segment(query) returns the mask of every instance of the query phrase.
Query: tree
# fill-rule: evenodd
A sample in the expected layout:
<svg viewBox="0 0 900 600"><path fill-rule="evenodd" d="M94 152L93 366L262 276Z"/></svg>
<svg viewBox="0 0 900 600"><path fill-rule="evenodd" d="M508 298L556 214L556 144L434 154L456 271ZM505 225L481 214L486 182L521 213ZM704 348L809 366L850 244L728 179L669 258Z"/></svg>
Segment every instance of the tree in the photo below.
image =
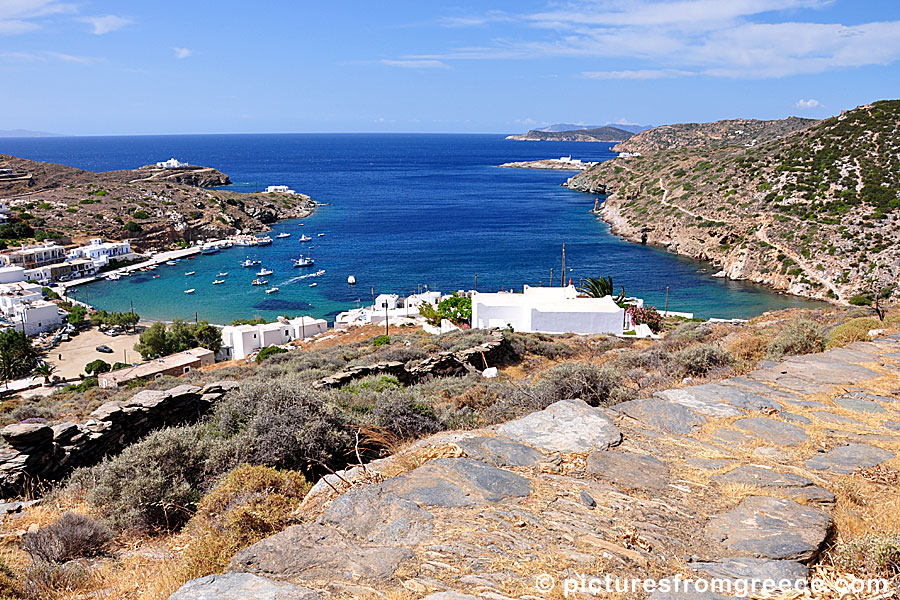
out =
<svg viewBox="0 0 900 600"><path fill-rule="evenodd" d="M167 354L175 353L194 348L198 345L197 341L194 335L193 328L184 321L176 318L172 322L166 335L167 345Z"/></svg>
<svg viewBox="0 0 900 600"><path fill-rule="evenodd" d="M56 366L46 362L42 362L42 363L36 366L33 372L35 376L40 376L44 378L44 384L49 386L51 376L56 372L57 368Z"/></svg>
<svg viewBox="0 0 900 600"><path fill-rule="evenodd" d="M584 280L584 284L578 290L591 298L602 298L608 296L613 296L614 289L612 276L602 277L598 278L588 278ZM625 298L625 288L620 286L621 291L618 296L613 298L617 305L622 306Z"/></svg>
<svg viewBox="0 0 900 600"><path fill-rule="evenodd" d="M141 333L139 337L139 342L134 346L134 350L140 353L142 358L146 359L155 356L162 356L168 354L167 329L165 323L157 322L152 325Z"/></svg>
<svg viewBox="0 0 900 600"><path fill-rule="evenodd" d="M69 323L74 326L78 326L82 323L84 319L87 314L87 310L82 306L76 304L71 307L68 318Z"/></svg>
<svg viewBox="0 0 900 600"><path fill-rule="evenodd" d="M440 326L441 317L440 313L434 305L428 302L424 302L419 305L419 314L426 319L429 324L433 326Z"/></svg>
<svg viewBox="0 0 900 600"><path fill-rule="evenodd" d="M30 374L37 365L38 352L32 345L31 341L23 332L12 330L6 330L0 334L0 376L5 380L19 379Z"/></svg>
<svg viewBox="0 0 900 600"><path fill-rule="evenodd" d="M450 297L439 302L437 309L441 317L449 320L457 325L466 324L470 323L472 316L472 307L471 298L466 296L460 296L455 293Z"/></svg>
<svg viewBox="0 0 900 600"><path fill-rule="evenodd" d="M222 343L221 329L209 324L206 320L202 320L199 324L195 325L193 333L198 345L215 353L221 349Z"/></svg>
<svg viewBox="0 0 900 600"><path fill-rule="evenodd" d="M112 369L111 365L101 359L97 359L85 365L84 371L89 375L100 375L98 374L111 371Z"/></svg>

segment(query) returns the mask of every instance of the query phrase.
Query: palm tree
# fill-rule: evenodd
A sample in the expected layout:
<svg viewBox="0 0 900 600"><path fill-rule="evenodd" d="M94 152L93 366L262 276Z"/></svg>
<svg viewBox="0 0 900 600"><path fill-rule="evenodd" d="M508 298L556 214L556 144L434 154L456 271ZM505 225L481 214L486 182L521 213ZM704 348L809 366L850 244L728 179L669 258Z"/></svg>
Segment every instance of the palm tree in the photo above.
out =
<svg viewBox="0 0 900 600"><path fill-rule="evenodd" d="M614 289L612 276L602 277L599 278L589 278L585 279L583 284L579 291L592 298L602 298L606 296L613 296ZM621 306L625 298L625 288L620 286L621 291L618 296L613 298L617 305Z"/></svg>
<svg viewBox="0 0 900 600"><path fill-rule="evenodd" d="M50 382L50 377L57 371L57 367L49 363L44 362L35 367L33 374L36 376L40 376L44 377L44 384L49 386Z"/></svg>

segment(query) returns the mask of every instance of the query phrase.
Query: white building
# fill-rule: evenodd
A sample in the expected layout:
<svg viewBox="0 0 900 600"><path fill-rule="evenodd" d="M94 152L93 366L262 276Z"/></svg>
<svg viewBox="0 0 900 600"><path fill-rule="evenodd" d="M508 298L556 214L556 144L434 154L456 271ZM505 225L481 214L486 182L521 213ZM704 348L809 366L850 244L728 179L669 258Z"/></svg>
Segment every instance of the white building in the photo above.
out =
<svg viewBox="0 0 900 600"><path fill-rule="evenodd" d="M62 322L62 317L56 304L42 299L34 301L19 303L13 306L11 318L11 327L30 336L45 332L49 329L60 326Z"/></svg>
<svg viewBox="0 0 900 600"><path fill-rule="evenodd" d="M337 315L335 322L335 329L344 329L351 326L383 323L386 317L392 323L400 324L425 321L419 316L419 306L426 303L436 305L446 296L437 291L430 291L409 296L404 298L394 294L382 294L376 297L373 305L343 312Z"/></svg>
<svg viewBox="0 0 900 600"><path fill-rule="evenodd" d="M99 267L91 259L78 258L25 270L25 276L27 279L37 281L45 285L60 281L63 282L76 280L94 275L97 271Z"/></svg>
<svg viewBox="0 0 900 600"><path fill-rule="evenodd" d="M222 328L222 336L223 344L218 357L223 360L239 360L245 358L256 351L269 346L279 346L287 344L294 340L301 340L327 331L327 322L322 319L316 319L309 317L299 317L288 320L281 318L271 324L228 326Z"/></svg>
<svg viewBox="0 0 900 600"><path fill-rule="evenodd" d="M7 266L19 266L27 269L34 268L63 261L66 257L66 253L64 247L53 242L45 242L43 243L27 246L23 245L19 248L15 249L7 250L0 254L0 261Z"/></svg>
<svg viewBox="0 0 900 600"><path fill-rule="evenodd" d="M4 267L0 268L0 284L5 284L21 282L25 281L25 271L24 267L14 266Z"/></svg>
<svg viewBox="0 0 900 600"><path fill-rule="evenodd" d="M179 161L173 157L166 161L157 162L156 165L158 168L169 169L173 169L186 167L190 166L189 163Z"/></svg>
<svg viewBox="0 0 900 600"><path fill-rule="evenodd" d="M15 306L25 303L29 303L39 301L43 299L42 289L40 285L26 282L13 283L0 285L0 313L9 318L15 314Z"/></svg>
<svg viewBox="0 0 900 600"><path fill-rule="evenodd" d="M287 185L276 185L272 186L267 186L265 193L281 193L285 194L294 195L297 193L294 189L289 189Z"/></svg>
<svg viewBox="0 0 900 600"><path fill-rule="evenodd" d="M70 260L75 259L90 259L98 268L106 265L112 260L129 260L134 258L129 240L104 242L101 238L93 238L88 245L82 246L69 251L68 256Z"/></svg>
<svg viewBox="0 0 900 600"><path fill-rule="evenodd" d="M528 332L594 334L603 333L621 335L625 328L625 311L614 303L612 297L596 298L579 297L574 286L547 288L526 286L522 294L508 293L475 293L472 297L472 327L477 328L501 328L512 327L515 331Z"/></svg>

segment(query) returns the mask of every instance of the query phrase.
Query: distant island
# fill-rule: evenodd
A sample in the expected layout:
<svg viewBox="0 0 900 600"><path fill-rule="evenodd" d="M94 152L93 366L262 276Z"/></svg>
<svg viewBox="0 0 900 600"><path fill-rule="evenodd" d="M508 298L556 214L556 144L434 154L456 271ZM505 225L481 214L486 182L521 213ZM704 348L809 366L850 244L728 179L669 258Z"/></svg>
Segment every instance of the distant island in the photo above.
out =
<svg viewBox="0 0 900 600"><path fill-rule="evenodd" d="M505 139L519 141L566 141L589 142L602 142L611 143L624 141L636 134L616 126L603 126L595 128L587 129L582 128L564 131L532 130L523 135L510 135Z"/></svg>
<svg viewBox="0 0 900 600"><path fill-rule="evenodd" d="M499 165L500 167L505 168L532 169L557 170L578 171L582 171L591 167L597 164L596 162L584 162L579 159L574 159L570 156L554 159L546 159L531 161L526 161L510 162Z"/></svg>
<svg viewBox="0 0 900 600"><path fill-rule="evenodd" d="M49 137L61 137L59 134L21 129L14 129L12 130L0 130L0 138L26 138Z"/></svg>

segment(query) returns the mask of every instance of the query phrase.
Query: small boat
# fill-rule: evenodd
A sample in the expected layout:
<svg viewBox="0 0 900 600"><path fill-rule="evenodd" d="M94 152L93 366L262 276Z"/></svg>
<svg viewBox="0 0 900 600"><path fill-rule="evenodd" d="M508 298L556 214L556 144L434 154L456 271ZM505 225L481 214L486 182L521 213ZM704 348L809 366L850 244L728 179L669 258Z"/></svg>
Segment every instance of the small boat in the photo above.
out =
<svg viewBox="0 0 900 600"><path fill-rule="evenodd" d="M279 291L279 289L276 285L276 287L269 288L265 290L265 293L268 294L274 293Z"/></svg>
<svg viewBox="0 0 900 600"><path fill-rule="evenodd" d="M187 271L189 272L185 272L185 276L191 276L195 274L195 271Z"/></svg>
<svg viewBox="0 0 900 600"><path fill-rule="evenodd" d="M212 282L213 285L217 285L225 283L225 280L221 279L217 279Z"/></svg>
<svg viewBox="0 0 900 600"><path fill-rule="evenodd" d="M200 254L211 254L219 252L219 246L213 243L206 243L201 246Z"/></svg>
<svg viewBox="0 0 900 600"><path fill-rule="evenodd" d="M185 294L191 294L195 292L195 290L196 289L192 288L184 291Z"/></svg>
<svg viewBox="0 0 900 600"><path fill-rule="evenodd" d="M299 237L298 240L300 242L307 242L312 241L312 237L304 235L301 235L300 239Z"/></svg>
<svg viewBox="0 0 900 600"><path fill-rule="evenodd" d="M257 237L256 240L257 245L270 245L272 242L272 238L268 236L264 236L260 237Z"/></svg>
<svg viewBox="0 0 900 600"><path fill-rule="evenodd" d="M251 283L251 285L256 286L260 286L268 284L268 280L265 280L257 278L258 279L254 279Z"/></svg>
<svg viewBox="0 0 900 600"><path fill-rule="evenodd" d="M356 279L354 275L350 275L349 277L348 275L347 283L350 285L355 285L356 283Z"/></svg>
<svg viewBox="0 0 900 600"><path fill-rule="evenodd" d="M153 274L152 279L154 279L160 278L160 275L156 274L158 275L154 275Z"/></svg>
<svg viewBox="0 0 900 600"><path fill-rule="evenodd" d="M253 260L248 258L240 263L240 266L244 267L248 267L259 266L262 262L258 260Z"/></svg>
<svg viewBox="0 0 900 600"><path fill-rule="evenodd" d="M325 233L319 233L317 237L324 237L325 235Z"/></svg>
<svg viewBox="0 0 900 600"><path fill-rule="evenodd" d="M291 237L291 233L287 232L282 232L276 235L277 240L278 239L281 239Z"/></svg>
<svg viewBox="0 0 900 600"><path fill-rule="evenodd" d="M156 270L156 265L151 265L146 268L149 270Z"/></svg>
<svg viewBox="0 0 900 600"><path fill-rule="evenodd" d="M165 264L172 266L176 265L177 264L176 261L172 260L167 260Z"/></svg>
<svg viewBox="0 0 900 600"><path fill-rule="evenodd" d="M111 281L115 281L120 279L121 277L119 274L113 273L106 276L106 279Z"/></svg>
<svg viewBox="0 0 900 600"><path fill-rule="evenodd" d="M260 277L265 276L273 274L273 270L263 268L255 274Z"/></svg>
<svg viewBox="0 0 900 600"><path fill-rule="evenodd" d="M314 283L309 284L309 287L316 287L318 284L316 282L312 282Z"/></svg>
<svg viewBox="0 0 900 600"><path fill-rule="evenodd" d="M218 272L217 277L224 277L228 276L228 272Z"/></svg>
<svg viewBox="0 0 900 600"><path fill-rule="evenodd" d="M315 260L311 257L305 257L301 255L299 258L292 260L293 267L309 267L315 265Z"/></svg>

